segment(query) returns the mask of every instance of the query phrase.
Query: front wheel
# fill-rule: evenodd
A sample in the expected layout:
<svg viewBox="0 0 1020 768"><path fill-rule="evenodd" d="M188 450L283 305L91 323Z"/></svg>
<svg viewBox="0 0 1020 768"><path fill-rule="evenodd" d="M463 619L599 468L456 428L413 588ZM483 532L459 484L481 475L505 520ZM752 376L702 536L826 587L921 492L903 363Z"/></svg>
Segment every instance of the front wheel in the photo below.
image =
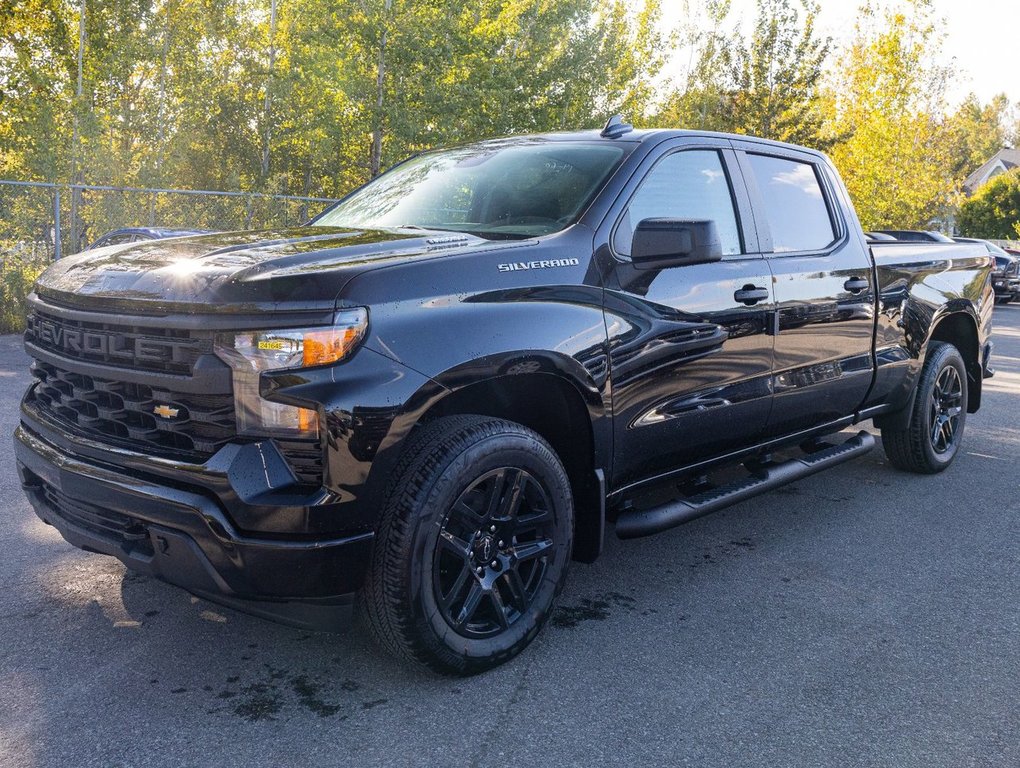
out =
<svg viewBox="0 0 1020 768"><path fill-rule="evenodd" d="M941 472L951 464L959 449L962 440L967 413L968 387L965 365L959 351L951 344L943 342L931 342L919 379L917 392L906 429L883 428L881 433L885 452L891 463L898 468L912 472L930 474Z"/></svg>
<svg viewBox="0 0 1020 768"><path fill-rule="evenodd" d="M383 513L368 579L360 597L363 615L379 642L397 655L444 673L473 674L504 663L525 648L541 629L564 582L572 544L573 511L569 482L558 456L538 434L513 422L477 416L444 417L418 429L396 468Z"/></svg>

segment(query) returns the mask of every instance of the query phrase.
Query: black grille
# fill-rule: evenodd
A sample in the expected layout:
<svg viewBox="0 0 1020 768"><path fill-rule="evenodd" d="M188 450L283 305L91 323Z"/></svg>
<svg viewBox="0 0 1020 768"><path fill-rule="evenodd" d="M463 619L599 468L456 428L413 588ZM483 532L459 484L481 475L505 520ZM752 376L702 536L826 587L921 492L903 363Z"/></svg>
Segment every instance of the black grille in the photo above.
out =
<svg viewBox="0 0 1020 768"><path fill-rule="evenodd" d="M190 394L71 372L37 360L31 369L39 382L34 391L35 400L49 416L83 432L135 448L194 453L196 458L207 458L237 435L232 394Z"/></svg>
<svg viewBox="0 0 1020 768"><path fill-rule="evenodd" d="M84 322L36 311L29 315L25 341L62 356L96 363L135 369L176 374L190 374L196 361L201 355L211 353L213 346L212 338L192 337L186 331L162 329L154 327L126 326L95 322Z"/></svg>
<svg viewBox="0 0 1020 768"><path fill-rule="evenodd" d="M41 494L47 505L57 514L72 524L93 532L108 540L112 540L129 551L150 555L154 553L147 528L140 520L69 497L47 483L42 483L37 493Z"/></svg>
<svg viewBox="0 0 1020 768"><path fill-rule="evenodd" d="M233 395L229 390L229 376L223 384L214 386L220 392L196 394L177 392L168 387L125 382L118 377L118 368L188 376L196 374L195 364L201 356L214 354L211 336L185 330L74 320L42 307L30 315L24 340L30 345L67 359L66 366L36 359L32 371L39 382L34 391L35 403L47 416L84 436L145 453L161 454L192 461L204 461L237 436ZM320 485L323 478L323 457L319 440L276 440L278 447L302 485ZM102 377L73 372L76 360L103 366Z"/></svg>

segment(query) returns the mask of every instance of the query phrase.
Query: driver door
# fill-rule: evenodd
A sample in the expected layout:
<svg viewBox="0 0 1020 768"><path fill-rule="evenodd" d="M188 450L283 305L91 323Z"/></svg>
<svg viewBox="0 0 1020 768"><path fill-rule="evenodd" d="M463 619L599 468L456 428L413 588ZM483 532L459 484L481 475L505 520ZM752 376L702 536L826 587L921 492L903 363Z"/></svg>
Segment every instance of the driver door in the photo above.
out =
<svg viewBox="0 0 1020 768"><path fill-rule="evenodd" d="M770 318L774 308L771 272L758 248L742 178L728 142L668 147L648 158L598 235L605 279L605 313L610 349L610 372L614 417L613 489L731 452L755 441L763 434L770 410L773 349ZM724 253L722 261L652 270L637 268L629 259L632 232L640 220L657 218L710 219L716 223Z"/></svg>

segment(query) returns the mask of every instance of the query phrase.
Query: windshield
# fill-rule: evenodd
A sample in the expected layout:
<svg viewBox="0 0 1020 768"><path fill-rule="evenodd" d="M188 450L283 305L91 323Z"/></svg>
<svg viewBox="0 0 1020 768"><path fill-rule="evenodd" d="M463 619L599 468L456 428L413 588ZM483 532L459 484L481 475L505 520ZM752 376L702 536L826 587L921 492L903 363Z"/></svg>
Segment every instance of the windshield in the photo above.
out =
<svg viewBox="0 0 1020 768"><path fill-rule="evenodd" d="M486 143L426 154L409 160L377 178L310 223L314 226L333 226L355 228L416 228L465 232L489 238L524 238L556 232L575 222L624 155L622 147L580 142L516 141L512 143Z"/></svg>

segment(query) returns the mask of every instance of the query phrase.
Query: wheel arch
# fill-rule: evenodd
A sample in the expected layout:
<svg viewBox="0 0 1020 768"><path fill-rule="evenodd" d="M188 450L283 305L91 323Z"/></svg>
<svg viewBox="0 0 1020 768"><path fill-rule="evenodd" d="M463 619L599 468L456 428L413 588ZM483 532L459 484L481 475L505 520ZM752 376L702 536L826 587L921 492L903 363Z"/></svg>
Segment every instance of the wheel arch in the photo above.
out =
<svg viewBox="0 0 1020 768"><path fill-rule="evenodd" d="M925 345L925 352L929 349L932 342L940 341L953 344L962 356L967 374L968 392L968 413L974 413L980 408L982 391L983 373L981 362L981 353L977 322L968 311L954 311L938 319L934 325Z"/></svg>
<svg viewBox="0 0 1020 768"><path fill-rule="evenodd" d="M599 419L573 383L561 376L547 373L529 373L494 377L471 383L452 392L434 404L423 416L421 424L441 417L460 414L474 414L513 421L533 430L548 442L562 462L570 480L575 509L574 558L587 562L593 561L601 551L604 532L604 489L601 482L600 450L595 432L595 422Z"/></svg>
<svg viewBox="0 0 1020 768"><path fill-rule="evenodd" d="M532 429L547 441L562 461L570 481L575 511L574 560L593 562L601 551L605 525L605 490L603 478L608 474L612 433L600 386L575 359L552 357L547 353L523 352L464 364L433 377L427 389L411 400L418 405L396 421L380 448L379 458L386 457L373 470L376 490L381 487L414 428L445 416L471 414L506 419Z"/></svg>
<svg viewBox="0 0 1020 768"><path fill-rule="evenodd" d="M916 399L918 380L932 342L947 342L957 348L963 359L967 375L968 391L967 411L972 414L980 408L983 374L981 362L981 347L977 323L972 306L964 302L957 305L948 305L933 317L924 341L919 350L915 365L909 373L909 394L903 406L894 412L884 414L875 418L875 425L882 429L902 429L906 427Z"/></svg>

